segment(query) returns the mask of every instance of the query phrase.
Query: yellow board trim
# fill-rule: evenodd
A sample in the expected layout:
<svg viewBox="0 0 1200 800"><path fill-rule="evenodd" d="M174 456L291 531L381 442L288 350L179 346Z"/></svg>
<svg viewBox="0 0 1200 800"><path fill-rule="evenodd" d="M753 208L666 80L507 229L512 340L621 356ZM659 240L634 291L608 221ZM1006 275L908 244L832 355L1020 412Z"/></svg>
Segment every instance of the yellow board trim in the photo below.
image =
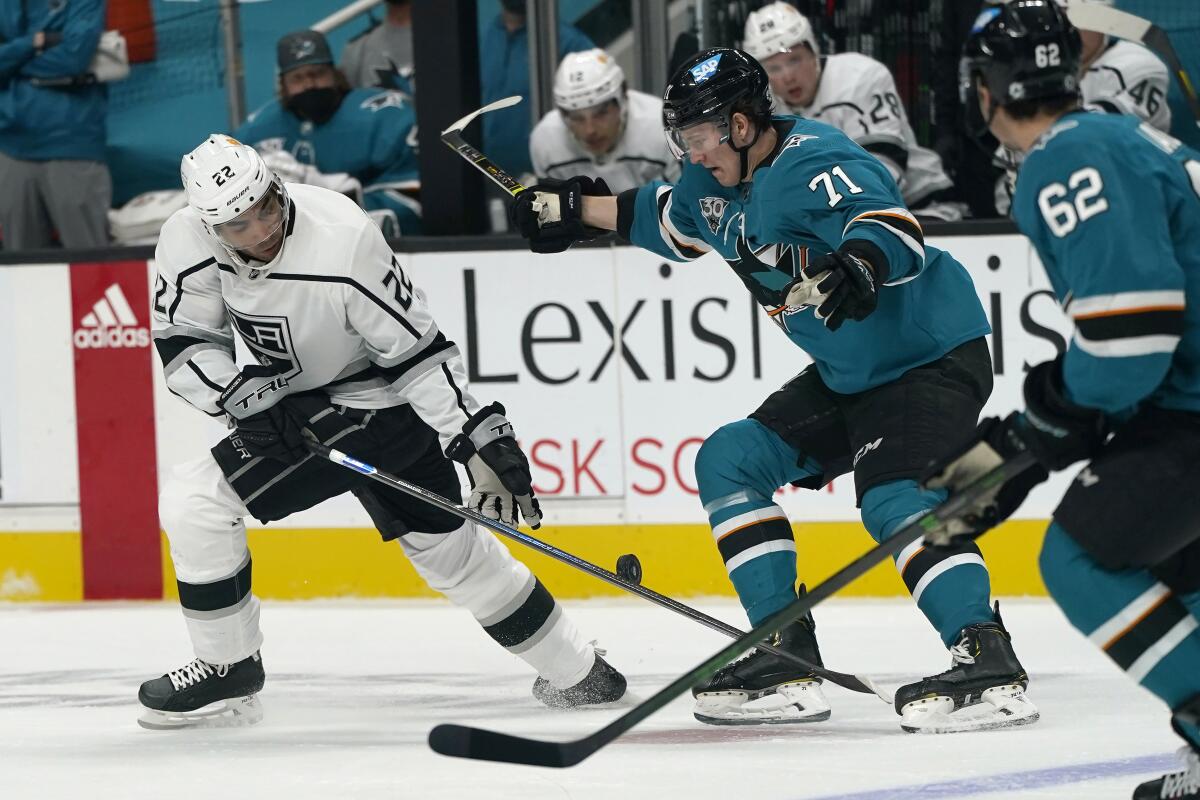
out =
<svg viewBox="0 0 1200 800"><path fill-rule="evenodd" d="M254 560L254 590L261 598L287 600L346 597L403 598L436 596L418 576L396 543L383 543L373 529L250 529L248 537ZM734 594L707 525L560 526L540 531L535 535L556 547L611 570L620 554L635 553L643 565L645 586L672 597ZM53 533L0 533L0 601L79 601L82 597L82 569L79 532ZM1010 521L979 541L989 567L994 594L1010 596L1046 596L1038 570L1037 556L1046 526L1046 521ZM874 545L859 523L794 523L801 580L812 587ZM617 596L625 593L593 577L514 542L503 540L517 557L529 565L555 595L562 598ZM907 592L893 564L883 563L839 593L843 596L876 597L904 596ZM161 547L165 599L177 599L177 589L165 535Z"/></svg>
<svg viewBox="0 0 1200 800"><path fill-rule="evenodd" d="M83 586L81 538L79 532L0 532L0 601L74 602L83 599Z"/></svg>

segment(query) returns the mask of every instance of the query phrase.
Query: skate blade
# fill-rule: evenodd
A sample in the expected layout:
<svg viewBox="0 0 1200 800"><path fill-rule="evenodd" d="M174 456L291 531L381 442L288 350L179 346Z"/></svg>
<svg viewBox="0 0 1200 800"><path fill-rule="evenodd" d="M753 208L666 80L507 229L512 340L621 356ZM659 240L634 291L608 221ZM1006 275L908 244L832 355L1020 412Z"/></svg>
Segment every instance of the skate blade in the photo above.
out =
<svg viewBox="0 0 1200 800"><path fill-rule="evenodd" d="M693 715L700 722L712 725L767 725L812 723L828 720L831 715L831 709L823 694L820 683L814 680L780 685L775 691L750 699L748 692L736 691L703 693L697 697Z"/></svg>
<svg viewBox="0 0 1200 800"><path fill-rule="evenodd" d="M902 715L901 728L908 733L937 734L994 730L1031 724L1040 719L1040 713L1028 699L1019 685L992 687L985 691L977 703L953 711L953 700L948 697L936 697L914 702L905 707Z"/></svg>
<svg viewBox="0 0 1200 800"><path fill-rule="evenodd" d="M181 729L247 727L261 721L264 712L255 694L244 697L230 699L218 702L192 712L172 712L145 708L137 721L142 728L153 730L177 730Z"/></svg>

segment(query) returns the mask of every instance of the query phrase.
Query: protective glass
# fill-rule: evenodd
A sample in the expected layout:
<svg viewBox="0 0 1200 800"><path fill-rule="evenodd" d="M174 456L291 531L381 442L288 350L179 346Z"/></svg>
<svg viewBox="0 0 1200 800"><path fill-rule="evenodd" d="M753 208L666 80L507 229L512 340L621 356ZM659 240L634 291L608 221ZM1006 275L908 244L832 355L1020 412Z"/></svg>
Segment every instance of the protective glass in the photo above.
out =
<svg viewBox="0 0 1200 800"><path fill-rule="evenodd" d="M666 129L668 143L674 156L680 159L694 155L703 156L721 145L729 139L728 123L724 121L706 121L682 129L671 127Z"/></svg>
<svg viewBox="0 0 1200 800"><path fill-rule="evenodd" d="M278 235L285 221L283 199L278 187L272 186L270 190L250 208L232 220L212 226L214 233L224 244L233 249L247 251L257 249Z"/></svg>

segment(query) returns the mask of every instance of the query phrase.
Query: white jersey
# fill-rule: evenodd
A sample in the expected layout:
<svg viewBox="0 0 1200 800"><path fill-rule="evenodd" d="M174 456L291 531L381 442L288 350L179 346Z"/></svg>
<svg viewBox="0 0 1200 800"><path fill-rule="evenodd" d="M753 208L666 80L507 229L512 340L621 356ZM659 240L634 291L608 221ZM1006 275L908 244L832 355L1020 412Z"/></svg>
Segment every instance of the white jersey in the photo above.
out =
<svg viewBox="0 0 1200 800"><path fill-rule="evenodd" d="M658 180L674 182L679 178L680 166L669 150L662 128L662 101L655 96L630 89L627 93L627 118L623 133L613 150L602 156L595 156L581 146L568 129L557 108L546 114L533 130L530 141L530 153L534 171L538 176L562 179L580 175L603 179L614 194Z"/></svg>
<svg viewBox="0 0 1200 800"><path fill-rule="evenodd" d="M1148 49L1138 44L1118 39L1110 39L1110 43L1088 67L1080 82L1081 92L1085 106L1109 112L1135 115L1159 130L1169 132L1171 115L1167 99L1169 76L1166 66Z"/></svg>
<svg viewBox="0 0 1200 800"><path fill-rule="evenodd" d="M192 208L179 209L163 226L155 254L157 272L152 315L153 336L169 390L208 415L225 416L217 400L239 372L234 353L234 331L262 364L273 368L275 375L247 380L224 404L239 419L269 407L288 393L324 389L332 402L355 408L385 408L407 403L439 434L444 448L479 405L466 390L465 372L457 346L440 333L421 295L400 265L379 230L353 200L331 190L300 184L286 184L290 209L283 247L267 271L235 267Z"/></svg>
<svg viewBox="0 0 1200 800"><path fill-rule="evenodd" d="M881 161L893 175L910 210L920 213L936 193L952 188L952 182L944 170L940 157L933 151L918 145L897 91L893 77L885 65L865 55L857 53L842 53L823 57L820 83L812 103L807 107L789 108L790 112L835 126ZM941 218L961 219L961 208L930 214Z"/></svg>

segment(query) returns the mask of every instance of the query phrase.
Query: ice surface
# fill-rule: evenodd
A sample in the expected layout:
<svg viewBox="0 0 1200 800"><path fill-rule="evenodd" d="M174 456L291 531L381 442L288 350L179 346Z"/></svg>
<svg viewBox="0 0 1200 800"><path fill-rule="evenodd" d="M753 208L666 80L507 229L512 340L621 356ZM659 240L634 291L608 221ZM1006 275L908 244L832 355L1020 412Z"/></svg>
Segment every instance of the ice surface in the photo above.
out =
<svg viewBox="0 0 1200 800"><path fill-rule="evenodd" d="M736 729L703 726L690 716L690 698L680 700L577 767L555 770L449 759L430 752L424 739L434 723L457 722L539 737L576 738L604 724L617 711L555 712L539 707L529 694L532 676L525 664L494 645L467 614L441 602L264 603L265 720L253 728L154 732L136 726L138 684L192 658L179 610L170 604L0 605L0 798L340 798L484 798L604 800L671 798L738 800L905 800L909 798L1128 798L1138 782L1173 767L1177 745L1160 702L1133 684L1074 630L1048 600L1016 600L1002 604L1006 622L1032 679L1029 695L1041 708L1042 720L1032 726L1001 731L937 736L905 735L893 710L875 698L826 687L834 714L828 722L800 726ZM939 641L910 601L831 601L817 609L818 632L826 662L839 670L871 673L889 688L949 665ZM644 697L721 646L723 637L671 613L633 599L567 603L586 637L597 639ZM710 600L695 605L736 625L746 624L734 601Z"/></svg>

